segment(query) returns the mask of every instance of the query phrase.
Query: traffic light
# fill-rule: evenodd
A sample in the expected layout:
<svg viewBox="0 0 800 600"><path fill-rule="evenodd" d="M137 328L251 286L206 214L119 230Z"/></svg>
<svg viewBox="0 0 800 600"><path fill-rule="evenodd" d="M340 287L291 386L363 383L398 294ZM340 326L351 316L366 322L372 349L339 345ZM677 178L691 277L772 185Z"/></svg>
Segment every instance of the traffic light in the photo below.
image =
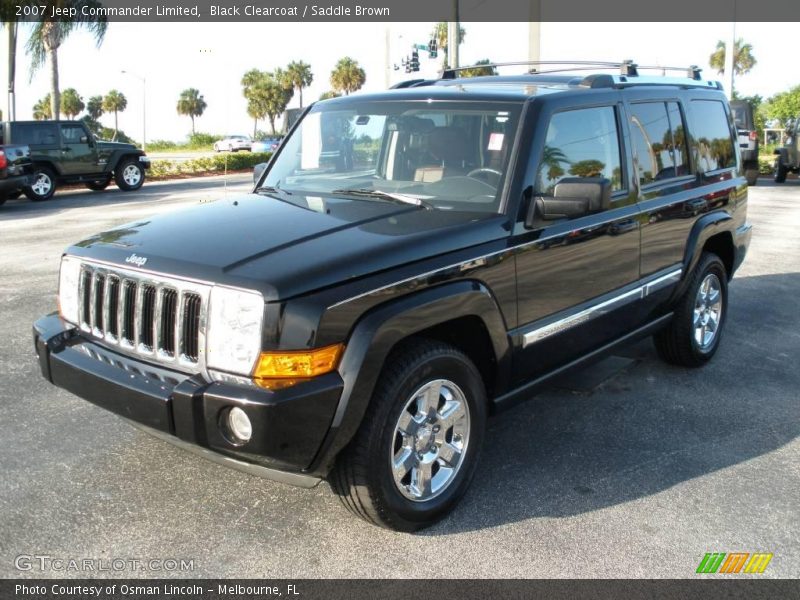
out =
<svg viewBox="0 0 800 600"><path fill-rule="evenodd" d="M420 69L419 56L418 52L415 48L412 52L410 61L409 62L410 71L414 72L418 72Z"/></svg>
<svg viewBox="0 0 800 600"><path fill-rule="evenodd" d="M437 42L435 38L433 38L429 41L428 48L429 58L437 58L438 52Z"/></svg>

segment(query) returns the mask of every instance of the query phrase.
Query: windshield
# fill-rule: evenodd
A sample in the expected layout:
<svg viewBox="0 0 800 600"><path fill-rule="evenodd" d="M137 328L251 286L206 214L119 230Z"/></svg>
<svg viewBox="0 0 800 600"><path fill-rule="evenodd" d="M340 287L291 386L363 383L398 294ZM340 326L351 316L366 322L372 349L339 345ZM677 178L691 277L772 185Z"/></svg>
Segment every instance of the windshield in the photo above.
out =
<svg viewBox="0 0 800 600"><path fill-rule="evenodd" d="M353 191L362 199L388 199L378 194L369 195L370 190L424 201L425 206L437 209L485 212L498 212L502 187L519 119L519 105L504 102L401 102L372 102L315 106L286 140L261 185L296 193L349 195Z"/></svg>

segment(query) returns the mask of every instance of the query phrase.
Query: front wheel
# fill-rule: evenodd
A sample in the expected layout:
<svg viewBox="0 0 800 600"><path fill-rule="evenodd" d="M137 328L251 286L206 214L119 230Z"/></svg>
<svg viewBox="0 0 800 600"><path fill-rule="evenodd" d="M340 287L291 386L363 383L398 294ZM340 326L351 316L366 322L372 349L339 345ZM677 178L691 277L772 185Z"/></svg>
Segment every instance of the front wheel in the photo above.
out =
<svg viewBox="0 0 800 600"><path fill-rule="evenodd" d="M759 174L758 168L748 168L745 172L746 181L749 186L753 186L757 185Z"/></svg>
<svg viewBox="0 0 800 600"><path fill-rule="evenodd" d="M728 294L726 269L719 257L712 253L704 252L689 282L686 290L678 301L673 317L668 326L654 336L655 345L660 357L668 363L688 367L698 367L707 363L718 349L726 318Z"/></svg>
<svg viewBox="0 0 800 600"><path fill-rule="evenodd" d="M484 384L478 371L468 357L454 347L435 341L419 341L391 354L381 375L369 408L358 432L347 448L341 453L330 479L332 487L350 511L371 523L400 531L415 531L431 525L448 514L465 493L473 477L481 448L487 417L487 400Z"/></svg>
<svg viewBox="0 0 800 600"><path fill-rule="evenodd" d="M139 189L143 185L145 177L144 170L138 160L129 160L122 161L118 166L115 172L115 180L118 187L124 191L134 191Z"/></svg>
<svg viewBox="0 0 800 600"><path fill-rule="evenodd" d="M56 190L55 174L48 167L38 167L34 170L33 179L33 183L28 187L24 188L23 192L31 201L45 201L51 199Z"/></svg>

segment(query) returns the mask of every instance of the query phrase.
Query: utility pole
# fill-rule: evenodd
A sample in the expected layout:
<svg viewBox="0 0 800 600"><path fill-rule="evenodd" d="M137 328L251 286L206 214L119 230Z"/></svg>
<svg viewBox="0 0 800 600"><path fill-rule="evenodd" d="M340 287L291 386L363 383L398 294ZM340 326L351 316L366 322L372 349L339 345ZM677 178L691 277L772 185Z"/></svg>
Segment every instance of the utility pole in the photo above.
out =
<svg viewBox="0 0 800 600"><path fill-rule="evenodd" d="M459 0L454 0L454 20L448 23L448 60L450 68L457 68L460 66L459 57L459 47L460 37L459 33L460 29L459 16Z"/></svg>
<svg viewBox="0 0 800 600"><path fill-rule="evenodd" d="M736 30L735 13L734 16L734 20L731 24L730 36L726 45L724 69L724 73L726 93L729 99L732 98L734 91L735 69L735 61Z"/></svg>
<svg viewBox="0 0 800 600"><path fill-rule="evenodd" d="M0 96L0 110L4 120L16 120L15 99L15 62L17 31L17 22L9 21L3 29L3 35L8 37L0 41L0 45L6 46L8 50L8 60L3 62L0 66L0 77L2 84L6 89Z"/></svg>
<svg viewBox="0 0 800 600"><path fill-rule="evenodd" d="M530 0L530 6L528 34L528 60L532 62L537 62L541 60L541 2L537 0ZM531 67L536 69L536 66Z"/></svg>

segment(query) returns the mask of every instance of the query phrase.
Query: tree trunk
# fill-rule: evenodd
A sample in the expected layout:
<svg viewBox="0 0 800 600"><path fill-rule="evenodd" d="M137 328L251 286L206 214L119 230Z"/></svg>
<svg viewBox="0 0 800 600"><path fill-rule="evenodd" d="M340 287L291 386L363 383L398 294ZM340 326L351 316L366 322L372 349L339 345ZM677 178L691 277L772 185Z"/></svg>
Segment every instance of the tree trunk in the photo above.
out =
<svg viewBox="0 0 800 600"><path fill-rule="evenodd" d="M257 126L258 120L256 117L254 120L254 128L253 139L255 139L257 135Z"/></svg>
<svg viewBox="0 0 800 600"><path fill-rule="evenodd" d="M301 110L303 106L303 96L302 94L303 86L299 86L298 88L299 94L299 98L300 106Z"/></svg>
<svg viewBox="0 0 800 600"><path fill-rule="evenodd" d="M195 128L194 117L195 116L190 114L190 118L192 123L192 134L194 137L195 132Z"/></svg>
<svg viewBox="0 0 800 600"><path fill-rule="evenodd" d="M118 111L116 110L114 111L115 123L115 132L114 136L116 140L118 133Z"/></svg>
<svg viewBox="0 0 800 600"><path fill-rule="evenodd" d="M57 48L53 47L48 49L51 68L51 112L54 120L59 120L60 116L60 101L59 80L58 65Z"/></svg>
<svg viewBox="0 0 800 600"><path fill-rule="evenodd" d="M271 127L272 135L276 135L275 126L275 117L271 115L269 116Z"/></svg>

